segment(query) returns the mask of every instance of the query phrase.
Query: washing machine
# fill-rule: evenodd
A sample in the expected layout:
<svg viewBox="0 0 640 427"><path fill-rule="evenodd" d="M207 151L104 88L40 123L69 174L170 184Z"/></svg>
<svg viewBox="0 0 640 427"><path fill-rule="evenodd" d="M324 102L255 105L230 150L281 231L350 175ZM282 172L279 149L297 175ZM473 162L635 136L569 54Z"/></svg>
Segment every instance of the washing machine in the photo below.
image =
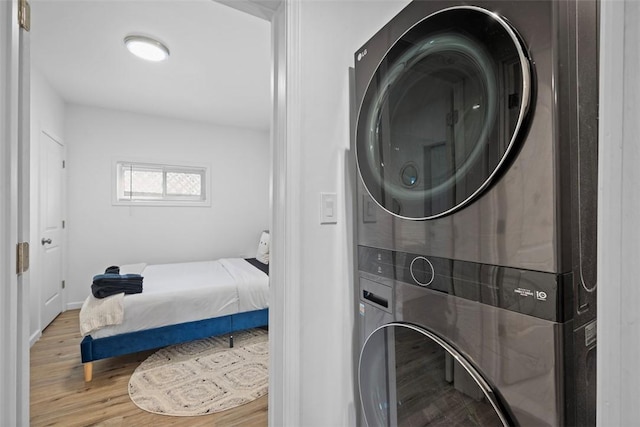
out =
<svg viewBox="0 0 640 427"><path fill-rule="evenodd" d="M416 1L407 6L354 54L354 97L357 110L354 141L359 179L357 191L358 306L360 321L358 376L363 425L595 425L597 154L598 56L599 7L597 1Z"/></svg>

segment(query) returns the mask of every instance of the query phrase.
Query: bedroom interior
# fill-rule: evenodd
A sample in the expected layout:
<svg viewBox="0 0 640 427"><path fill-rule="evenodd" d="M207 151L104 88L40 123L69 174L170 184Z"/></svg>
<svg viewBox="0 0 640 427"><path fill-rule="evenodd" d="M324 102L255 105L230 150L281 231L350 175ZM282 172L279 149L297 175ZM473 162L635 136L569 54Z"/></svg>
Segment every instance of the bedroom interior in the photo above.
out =
<svg viewBox="0 0 640 427"><path fill-rule="evenodd" d="M47 232L51 217L47 212L60 212L64 230L61 246L40 240L40 231L33 236L33 247L43 246L43 254L35 250L32 256L31 317L30 342L35 345L50 321L62 311L79 309L90 291L91 278L110 265L141 263L152 265L214 260L221 258L256 258L261 231L268 229L270 218L270 176L269 147L271 112L270 78L271 74L270 22L209 0L189 2L32 2L31 56L32 144L61 146L64 169L60 176L61 201L51 201L49 151L32 150L32 229ZM204 206L158 206L142 203L124 205L114 202L115 163L119 161L182 166L203 165L207 168L202 184L207 200ZM121 345L100 350L95 344L83 342L83 361L90 361L267 323L266 308L234 324L227 300L218 322L194 332L190 326L172 334L164 330L149 343L136 344L128 334ZM123 37L136 32L160 37L171 49L169 60L159 65L135 58L124 48ZM36 286L53 272L61 278L64 291ZM95 375L111 370L111 362L96 363ZM85 365L85 379L92 379L91 362ZM37 414L38 402L32 402L32 421ZM66 22L83 22L69 30ZM72 352L79 362L80 344ZM191 313L187 320L200 320Z"/></svg>

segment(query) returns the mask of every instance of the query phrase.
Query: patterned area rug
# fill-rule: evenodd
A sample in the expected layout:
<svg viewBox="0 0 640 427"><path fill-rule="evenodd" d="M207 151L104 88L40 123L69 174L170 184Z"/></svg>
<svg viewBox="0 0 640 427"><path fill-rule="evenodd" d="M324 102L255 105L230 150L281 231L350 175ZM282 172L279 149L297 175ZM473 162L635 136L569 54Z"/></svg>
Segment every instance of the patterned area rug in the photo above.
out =
<svg viewBox="0 0 640 427"><path fill-rule="evenodd" d="M137 406L146 411L159 414L177 416L191 416L204 415L222 411L245 404L267 394L268 390L268 333L260 328L234 334L234 348L229 348L228 336L210 338L163 348L146 359L134 372L129 382L129 394L131 399Z"/></svg>

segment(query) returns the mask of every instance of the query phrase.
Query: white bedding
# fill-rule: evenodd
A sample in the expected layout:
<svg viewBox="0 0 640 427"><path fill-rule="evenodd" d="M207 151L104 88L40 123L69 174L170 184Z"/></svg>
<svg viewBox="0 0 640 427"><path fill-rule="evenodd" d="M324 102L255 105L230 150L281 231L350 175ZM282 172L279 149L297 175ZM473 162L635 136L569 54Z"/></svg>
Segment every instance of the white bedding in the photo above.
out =
<svg viewBox="0 0 640 427"><path fill-rule="evenodd" d="M143 277L143 293L124 295L124 312L122 324L108 326L86 333L95 338L99 338L164 326L216 317L243 312L267 308L269 289L267 275L241 258L229 258L212 261L151 265L145 265L140 273ZM120 271L127 270L128 266L122 266ZM84 303L83 308L89 304L89 298Z"/></svg>

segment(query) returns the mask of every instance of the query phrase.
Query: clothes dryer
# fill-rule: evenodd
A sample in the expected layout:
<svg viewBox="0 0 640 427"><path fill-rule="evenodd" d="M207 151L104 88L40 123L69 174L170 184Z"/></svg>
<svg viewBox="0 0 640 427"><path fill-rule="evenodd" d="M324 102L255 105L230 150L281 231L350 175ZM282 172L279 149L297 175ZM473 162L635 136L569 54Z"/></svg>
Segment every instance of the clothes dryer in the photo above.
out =
<svg viewBox="0 0 640 427"><path fill-rule="evenodd" d="M454 259L556 273L573 269L573 255L583 254L582 275L588 288L595 285L595 263L592 257L596 207L597 123L597 52L598 4L592 1L478 1L469 6L457 1L414 1L355 53L355 94L357 107L356 154L360 179L359 238L360 245L425 254Z"/></svg>
<svg viewBox="0 0 640 427"><path fill-rule="evenodd" d="M464 385L462 394L487 403L498 416L487 423L551 425L595 424L595 368L598 46L598 3L594 1L488 1L415 1L405 8L355 53L355 99L358 108L355 141L359 177L357 233L360 275L377 275L391 282L394 319L368 334L360 356L360 387L365 419L374 425L403 424L406 401L394 380L395 367L413 365L402 351L418 335L430 343L424 350L409 352L415 356L440 352L439 360L456 368L445 368L445 377L466 371L470 377L457 384L476 384L478 388ZM382 384L373 376L369 360L386 367ZM375 394L387 396L384 402L371 403ZM414 408L429 410L423 401Z"/></svg>

